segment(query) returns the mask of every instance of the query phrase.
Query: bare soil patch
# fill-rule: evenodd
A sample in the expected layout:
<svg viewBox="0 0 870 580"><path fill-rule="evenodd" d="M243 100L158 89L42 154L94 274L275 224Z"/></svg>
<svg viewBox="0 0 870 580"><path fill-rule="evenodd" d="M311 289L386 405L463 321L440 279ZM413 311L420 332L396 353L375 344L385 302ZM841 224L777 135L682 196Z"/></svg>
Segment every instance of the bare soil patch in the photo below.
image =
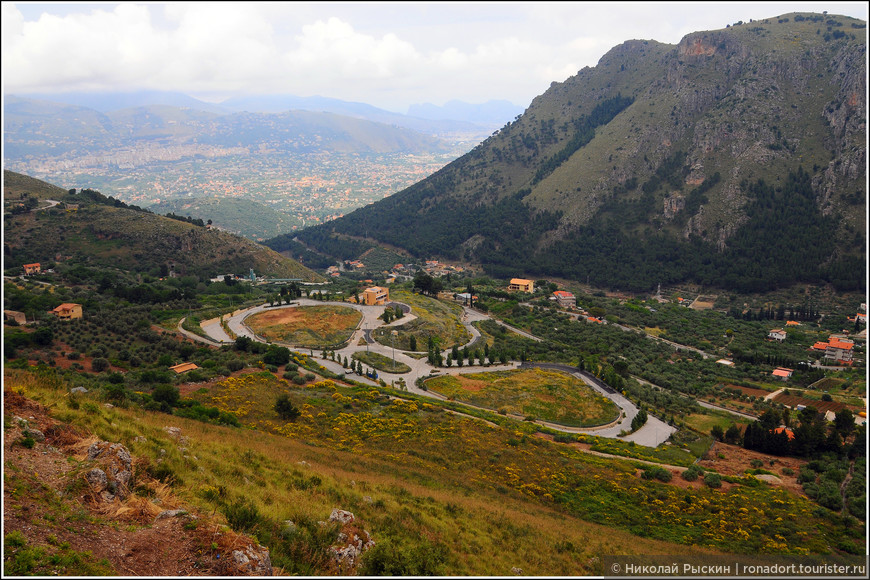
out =
<svg viewBox="0 0 870 580"><path fill-rule="evenodd" d="M736 385L728 384L723 388L733 389L737 390L748 396L752 396L759 397L763 398L772 393L766 390L740 386Z"/></svg>
<svg viewBox="0 0 870 580"><path fill-rule="evenodd" d="M481 380L471 379L466 377L462 375L455 375L458 380L462 389L467 391L476 392L486 388L488 382Z"/></svg>
<svg viewBox="0 0 870 580"><path fill-rule="evenodd" d="M805 495L802 488L796 479L801 467L807 463L805 460L789 457L779 457L748 450L741 447L716 441L704 457L698 463L702 468L714 470L723 475L738 476L743 476L747 470L755 469L751 463L753 459L763 461L761 468L774 474L781 482L776 484L798 495ZM787 475L782 472L783 468L792 469L793 475Z"/></svg>
<svg viewBox="0 0 870 580"><path fill-rule="evenodd" d="M257 334L269 339L292 343L319 344L334 344L347 339L361 320L361 313L351 308L325 305L274 309L257 313L245 319L245 323Z"/></svg>

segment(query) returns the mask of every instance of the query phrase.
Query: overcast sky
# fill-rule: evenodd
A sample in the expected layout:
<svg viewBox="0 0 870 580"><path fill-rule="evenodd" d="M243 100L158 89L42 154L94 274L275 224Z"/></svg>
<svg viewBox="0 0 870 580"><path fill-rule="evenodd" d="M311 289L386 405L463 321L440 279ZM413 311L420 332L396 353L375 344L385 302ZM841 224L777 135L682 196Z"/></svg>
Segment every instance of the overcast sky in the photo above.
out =
<svg viewBox="0 0 870 580"><path fill-rule="evenodd" d="M797 11L841 14L867 20L867 2L790 2L613 2L409 2L321 2L20 3L2 2L2 94L150 89L179 91L214 103L230 96L249 94L318 95L369 104L404 114L410 104L429 102L440 105L452 99L475 103L501 98L524 107L554 81L563 81L585 66L594 66L605 52L628 39L649 39L675 44L689 32L718 29L739 21L758 20Z"/></svg>

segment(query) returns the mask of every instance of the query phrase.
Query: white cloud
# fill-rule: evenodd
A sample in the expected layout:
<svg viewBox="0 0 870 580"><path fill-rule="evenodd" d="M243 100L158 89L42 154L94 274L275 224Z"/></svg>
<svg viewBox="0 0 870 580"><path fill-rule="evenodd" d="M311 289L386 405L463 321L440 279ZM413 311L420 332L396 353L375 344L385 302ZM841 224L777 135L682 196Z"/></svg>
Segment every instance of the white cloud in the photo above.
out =
<svg viewBox="0 0 870 580"><path fill-rule="evenodd" d="M842 12L866 18L866 3L820 5L805 3L569 3L414 3L240 2L95 5L55 4L38 5L2 3L2 68L4 93L148 88L181 91L197 96L287 92L303 96L318 94L400 110L415 102L443 103L451 98L477 102L504 98L523 105L545 90L551 81L562 81L585 66L594 66L604 53L628 39L641 38L674 43L690 31L720 28L737 21L773 16L793 10Z"/></svg>

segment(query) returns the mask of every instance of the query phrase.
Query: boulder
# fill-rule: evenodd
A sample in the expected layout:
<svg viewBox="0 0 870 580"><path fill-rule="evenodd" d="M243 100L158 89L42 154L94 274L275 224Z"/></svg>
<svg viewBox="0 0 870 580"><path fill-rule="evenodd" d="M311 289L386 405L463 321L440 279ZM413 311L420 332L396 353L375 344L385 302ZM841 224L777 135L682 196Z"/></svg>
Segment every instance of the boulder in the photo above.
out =
<svg viewBox="0 0 870 580"><path fill-rule="evenodd" d="M108 486L108 478L106 473L102 469L96 468L92 468L85 476L88 483L92 490L98 493L104 491Z"/></svg>
<svg viewBox="0 0 870 580"><path fill-rule="evenodd" d="M338 522L342 524L346 524L351 523L355 520L354 514L350 512L336 508L333 509L329 519L330 522Z"/></svg>
<svg viewBox="0 0 870 580"><path fill-rule="evenodd" d="M233 560L236 565L238 573L250 575L267 576L273 575L272 565L268 549L262 546L249 545L243 548L235 550L231 553Z"/></svg>

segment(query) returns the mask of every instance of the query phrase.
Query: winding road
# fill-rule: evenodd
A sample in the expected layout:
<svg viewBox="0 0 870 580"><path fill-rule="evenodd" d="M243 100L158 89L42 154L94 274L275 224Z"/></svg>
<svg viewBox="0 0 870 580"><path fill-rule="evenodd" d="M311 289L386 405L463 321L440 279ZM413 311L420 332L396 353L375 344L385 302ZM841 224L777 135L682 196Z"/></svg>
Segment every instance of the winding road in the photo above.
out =
<svg viewBox="0 0 870 580"><path fill-rule="evenodd" d="M501 365L466 365L462 367L432 367L425 356L418 358L374 341L370 332L379 327L399 326L415 318L408 305L392 302L387 307L401 306L407 315L386 325L381 318L386 306L370 306L341 302L327 302L301 298L288 305L274 307L262 305L234 312L224 317L227 327L237 336L244 336L259 342L268 342L255 334L244 322L247 317L266 310L328 304L352 308L360 312L362 318L344 348L335 350L336 360L351 359L354 353L366 350L407 365L411 370L400 375L378 370L379 378L391 385L403 379L408 392L438 399L436 394L419 388L416 383L418 378L447 374L520 369L520 362ZM620 418L611 424L592 428L572 428L541 421L536 421L541 425L564 432L593 434L597 436L615 438L621 433L630 431L630 423L639 410L633 403L591 375L570 366L526 363L526 366L538 366L557 369L569 373L612 401L621 409ZM641 429L619 439L650 447L656 447L665 442L676 429L651 415ZM218 318L201 323L201 327L211 340L202 337L179 328L184 334L192 339L213 344L231 344L235 341L226 333ZM474 322L491 319L488 315L463 305L462 323L471 336L469 347L481 338L480 332L473 326ZM338 374L348 373L340 363L327 359L322 359L317 362L328 370ZM522 336L538 341L542 339L493 319L497 323ZM375 385L375 381L358 375L354 380L361 383ZM296 352L307 354L318 354L309 348L290 348Z"/></svg>

